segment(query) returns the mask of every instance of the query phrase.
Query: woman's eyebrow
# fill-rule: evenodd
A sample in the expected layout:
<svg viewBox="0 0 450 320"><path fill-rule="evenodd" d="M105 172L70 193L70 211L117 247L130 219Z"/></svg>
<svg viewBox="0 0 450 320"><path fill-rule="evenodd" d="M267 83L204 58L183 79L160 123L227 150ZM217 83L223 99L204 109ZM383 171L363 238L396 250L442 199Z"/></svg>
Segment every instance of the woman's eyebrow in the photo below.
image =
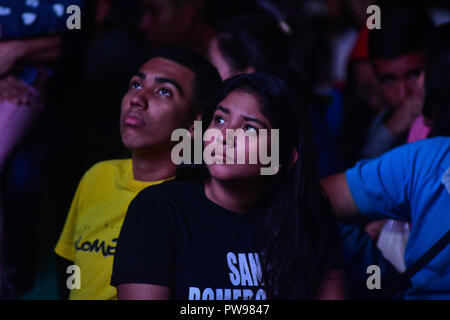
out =
<svg viewBox="0 0 450 320"><path fill-rule="evenodd" d="M259 124L265 128L268 129L268 126L262 121L256 118L254 118L246 116L241 117L246 121L258 123Z"/></svg>
<svg viewBox="0 0 450 320"><path fill-rule="evenodd" d="M220 105L215 109L218 110L219 110L226 114L229 114L230 112L230 110Z"/></svg>

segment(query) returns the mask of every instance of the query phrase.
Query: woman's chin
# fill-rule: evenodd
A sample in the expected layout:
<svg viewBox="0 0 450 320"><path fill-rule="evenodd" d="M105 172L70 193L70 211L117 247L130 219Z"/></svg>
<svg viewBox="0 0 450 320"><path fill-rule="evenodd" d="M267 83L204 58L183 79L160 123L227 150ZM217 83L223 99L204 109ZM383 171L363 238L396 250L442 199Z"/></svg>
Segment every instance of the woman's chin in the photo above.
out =
<svg viewBox="0 0 450 320"><path fill-rule="evenodd" d="M212 164L207 166L209 172L212 178L219 180L225 181L238 180L247 180L253 178L258 178L260 174L260 170L259 167L252 168L250 169L248 165L241 165L219 164Z"/></svg>

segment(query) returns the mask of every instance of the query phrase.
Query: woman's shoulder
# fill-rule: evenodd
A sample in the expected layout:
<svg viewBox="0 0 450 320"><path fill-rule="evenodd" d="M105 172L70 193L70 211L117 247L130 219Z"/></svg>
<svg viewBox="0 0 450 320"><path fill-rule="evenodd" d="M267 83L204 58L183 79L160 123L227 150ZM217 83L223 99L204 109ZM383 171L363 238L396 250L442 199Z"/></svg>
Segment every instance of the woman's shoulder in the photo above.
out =
<svg viewBox="0 0 450 320"><path fill-rule="evenodd" d="M159 184L150 186L141 191L138 196L141 198L150 198L158 200L167 199L178 200L182 200L191 199L201 195L201 184L197 182L183 181L175 180L171 180Z"/></svg>

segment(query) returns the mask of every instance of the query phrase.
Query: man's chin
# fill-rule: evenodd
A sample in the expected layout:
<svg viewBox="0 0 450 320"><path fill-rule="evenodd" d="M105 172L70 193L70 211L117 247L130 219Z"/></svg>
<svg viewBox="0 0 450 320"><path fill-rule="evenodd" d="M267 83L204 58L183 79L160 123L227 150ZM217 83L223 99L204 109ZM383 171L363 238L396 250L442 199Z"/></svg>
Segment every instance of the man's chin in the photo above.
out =
<svg viewBox="0 0 450 320"><path fill-rule="evenodd" d="M127 149L131 151L141 149L145 147L135 139L126 139L122 138L122 143L126 149Z"/></svg>

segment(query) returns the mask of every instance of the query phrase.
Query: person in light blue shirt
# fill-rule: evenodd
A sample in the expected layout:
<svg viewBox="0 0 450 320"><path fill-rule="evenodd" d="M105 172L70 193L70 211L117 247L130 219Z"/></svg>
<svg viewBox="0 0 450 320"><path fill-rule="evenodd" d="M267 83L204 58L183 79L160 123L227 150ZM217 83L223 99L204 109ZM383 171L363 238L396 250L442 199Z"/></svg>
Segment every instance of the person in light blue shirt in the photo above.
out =
<svg viewBox="0 0 450 320"><path fill-rule="evenodd" d="M411 222L411 232L405 250L405 260L407 269L417 260L443 236L450 228L450 137L436 137L401 146L375 159L360 161L352 168L343 173L332 176L322 180L322 184L331 202L336 216L343 217L353 216L359 212L370 219L382 219L387 218ZM410 279L412 286L405 292L404 299L450 299L450 244Z"/></svg>
<svg viewBox="0 0 450 320"><path fill-rule="evenodd" d="M356 205L361 213L370 218L377 219L389 218L404 221L411 221L412 227L410 236L405 251L405 260L407 268L417 260L450 229L450 138L438 137L421 141L400 147L374 160L368 160L360 162L353 168L348 170L345 175L352 196ZM450 246L446 246L428 265L423 268L411 279L412 288L406 292L405 298L428 299L450 299Z"/></svg>

